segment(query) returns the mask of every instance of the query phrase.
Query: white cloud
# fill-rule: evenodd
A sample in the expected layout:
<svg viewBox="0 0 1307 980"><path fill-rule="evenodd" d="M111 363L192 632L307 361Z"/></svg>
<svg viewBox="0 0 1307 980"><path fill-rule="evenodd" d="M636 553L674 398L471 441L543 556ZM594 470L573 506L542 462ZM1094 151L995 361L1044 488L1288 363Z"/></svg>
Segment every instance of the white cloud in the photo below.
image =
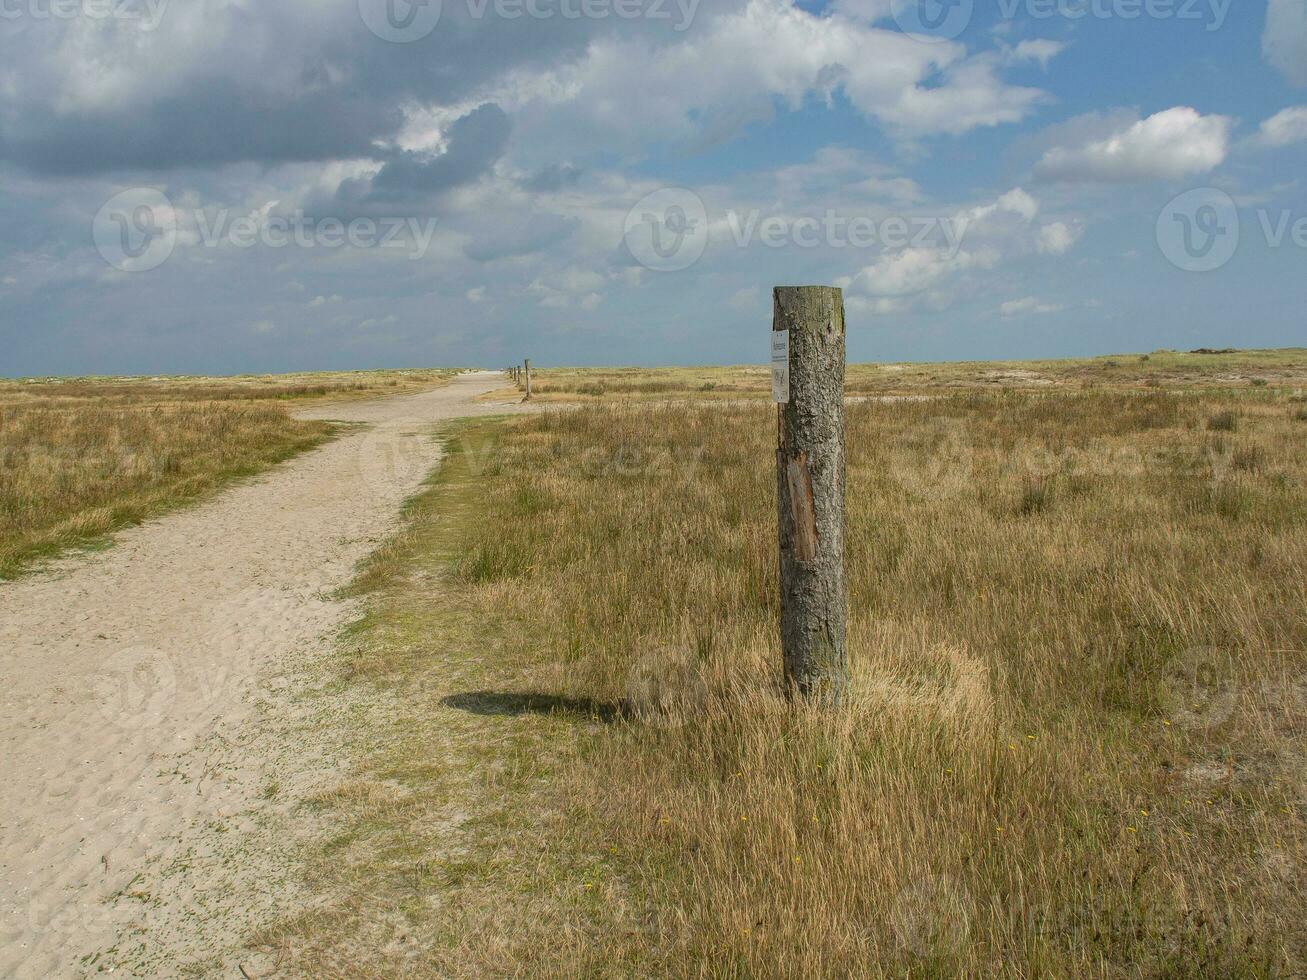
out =
<svg viewBox="0 0 1307 980"><path fill-rule="evenodd" d="M962 133L980 127L1019 122L1049 97L1042 90L1008 85L998 76L1005 63L998 51L972 55L959 43L922 44L898 31L875 28L842 13L818 17L787 0L750 0L740 9L719 15L672 44L654 44L648 37L597 39L577 63L536 74L520 73L494 98L521 118L526 140L543 148L563 140L571 147L635 148L651 140L709 142L729 137L743 125L772 116L777 101L795 111L811 98L830 100L839 91L863 114L907 136L935 133Z"/></svg>
<svg viewBox="0 0 1307 980"><path fill-rule="evenodd" d="M1045 39L1028 39L1020 42L1010 51L1009 60L1017 62L1022 61L1037 61L1042 68L1046 69L1050 61L1065 50L1067 45L1061 42Z"/></svg>
<svg viewBox="0 0 1307 980"><path fill-rule="evenodd" d="M953 219L964 232L954 248L911 248L882 254L855 274L837 282L848 290L858 309L870 313L901 313L913 307L937 311L946 309L966 290L973 289L986 273L1023 258L1040 254L1061 255L1070 249L1083 233L1081 226L1059 221L1041 225L1036 220L1042 207L1039 201L1021 188L1014 188L991 202L959 211Z"/></svg>
<svg viewBox="0 0 1307 980"><path fill-rule="evenodd" d="M465 294L466 299L473 304L479 304L485 300L486 296L486 289L483 285L468 290Z"/></svg>
<svg viewBox="0 0 1307 980"><path fill-rule="evenodd" d="M761 287L755 286L740 288L732 296L730 303L732 308L742 312L750 312L763 307L763 296Z"/></svg>
<svg viewBox="0 0 1307 980"><path fill-rule="evenodd" d="M604 277L593 271L573 266L552 275L536 278L527 289L540 297L538 301L540 306L549 309L566 309L575 305L588 312L597 308L603 302L603 296L598 290L605 283Z"/></svg>
<svg viewBox="0 0 1307 980"><path fill-rule="evenodd" d="M917 294L939 285L953 274L970 269L989 269L997 265L1001 257L997 249L987 247L972 251L961 251L951 256L946 249L907 249L885 255L845 282L851 287L872 297L902 297Z"/></svg>
<svg viewBox="0 0 1307 980"><path fill-rule="evenodd" d="M1083 234L1083 229L1077 226L1073 227L1063 222L1053 222L1040 228L1036 244L1038 251L1043 254L1060 255L1064 254L1071 249Z"/></svg>
<svg viewBox="0 0 1307 980"><path fill-rule="evenodd" d="M1266 26L1263 38L1263 50L1268 62L1282 72L1291 83L1300 86L1307 86L1307 0L1270 0L1268 7Z"/></svg>
<svg viewBox="0 0 1307 980"><path fill-rule="evenodd" d="M1006 318L1029 315L1048 315L1060 312L1066 309L1064 305L1043 302L1032 296L1005 302L1000 306L999 311L1002 316Z"/></svg>
<svg viewBox="0 0 1307 980"><path fill-rule="evenodd" d="M1283 110L1261 124L1257 140L1263 145L1276 148L1307 141L1307 106L1297 106Z"/></svg>
<svg viewBox="0 0 1307 980"><path fill-rule="evenodd" d="M976 207L965 213L968 221L968 225L972 227L1004 212L1015 214L1026 222L1032 221L1039 212L1039 202L1021 188L1016 188L1001 196L993 204Z"/></svg>
<svg viewBox="0 0 1307 980"><path fill-rule="evenodd" d="M1077 182L1179 179L1192 174L1208 172L1223 163L1228 153L1231 118L1217 115L1203 116L1192 107L1175 107L1139 121L1105 138L1074 146L1057 146L1049 149L1035 167L1036 175L1044 179Z"/></svg>
<svg viewBox="0 0 1307 980"><path fill-rule="evenodd" d="M961 271L991 269L1001 261L1005 249L1011 245L1014 234L1028 227L1038 213L1040 203L1022 189L1016 188L1004 194L991 204L977 206L960 212L955 219L962 232L962 243L980 238L980 244L970 248L910 248L886 253L843 282L852 289L871 297L899 297L915 295L934 288Z"/></svg>

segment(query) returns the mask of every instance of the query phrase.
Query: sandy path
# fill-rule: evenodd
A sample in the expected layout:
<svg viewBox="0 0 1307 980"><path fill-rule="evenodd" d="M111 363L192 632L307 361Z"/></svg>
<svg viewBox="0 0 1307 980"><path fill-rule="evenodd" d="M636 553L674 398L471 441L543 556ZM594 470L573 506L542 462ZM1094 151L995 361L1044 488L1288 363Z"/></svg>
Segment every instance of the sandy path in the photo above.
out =
<svg viewBox="0 0 1307 980"><path fill-rule="evenodd" d="M76 977L104 968L159 977L200 962L205 975L234 976L232 921L251 926L249 910L279 907L276 854L253 858L225 847L228 840L259 820L260 802L297 778L296 767L330 765L332 760L267 751L266 717L295 709L284 677L349 619L353 607L327 595L349 581L354 565L395 527L400 507L439 459L440 447L429 435L435 420L515 409L472 399L503 384L497 374L464 375L440 390L382 401L324 406L303 415L371 424L194 507L123 532L108 552L61 561L46 572L0 586L0 673L4 687L0 742L0 977Z"/></svg>

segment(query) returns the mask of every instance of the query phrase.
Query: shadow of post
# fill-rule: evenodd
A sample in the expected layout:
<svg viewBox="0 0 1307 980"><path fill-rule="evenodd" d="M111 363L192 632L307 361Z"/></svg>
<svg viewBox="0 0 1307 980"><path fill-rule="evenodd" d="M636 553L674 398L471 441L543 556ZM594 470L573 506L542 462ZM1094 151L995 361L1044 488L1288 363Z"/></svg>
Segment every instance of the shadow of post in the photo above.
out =
<svg viewBox="0 0 1307 980"><path fill-rule="evenodd" d="M532 692L475 691L450 695L441 699L441 705L483 716L520 716L528 714L553 715L567 715L588 720L611 722L627 717L627 712L623 705L586 698L575 698Z"/></svg>

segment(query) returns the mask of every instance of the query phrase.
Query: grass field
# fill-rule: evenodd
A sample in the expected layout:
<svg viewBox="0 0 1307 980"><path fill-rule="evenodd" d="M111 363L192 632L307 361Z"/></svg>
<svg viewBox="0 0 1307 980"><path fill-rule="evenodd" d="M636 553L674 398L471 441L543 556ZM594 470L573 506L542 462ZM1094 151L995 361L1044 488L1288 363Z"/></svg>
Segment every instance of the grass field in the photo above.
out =
<svg viewBox="0 0 1307 980"><path fill-rule="evenodd" d="M1307 402L1289 387L1304 361L1281 354L1247 358L1246 381L1226 380L1227 364L1188 389L1123 374L1116 385L946 393L933 400L855 403L848 409L850 641L855 697L839 714L789 704L779 693L772 410L768 405L620 404L463 427L435 485L411 507L409 531L378 553L360 580L371 605L323 686L332 698L354 691L353 773L313 804L329 835L310 849L308 883L318 909L263 936L299 969L318 976L468 975L1274 977L1307 971L1304 854L1307 791Z"/></svg>
<svg viewBox="0 0 1307 980"><path fill-rule="evenodd" d="M1300 388L1307 384L1307 349L1198 353L1171 351L1082 359L992 362L849 364L846 385L851 396L934 393L965 389L1090 389L1098 387L1165 388L1274 386ZM532 390L544 400L600 400L615 398L661 398L691 395L697 398L763 398L770 389L769 370L759 367L714 367L706 368L564 368L535 370Z"/></svg>
<svg viewBox="0 0 1307 980"><path fill-rule="evenodd" d="M323 423L294 420L285 407L319 400L383 395L439 385L450 373L433 370L230 378L24 379L0 384L0 579L16 574L35 558L90 541L269 466L328 438L333 428Z"/></svg>

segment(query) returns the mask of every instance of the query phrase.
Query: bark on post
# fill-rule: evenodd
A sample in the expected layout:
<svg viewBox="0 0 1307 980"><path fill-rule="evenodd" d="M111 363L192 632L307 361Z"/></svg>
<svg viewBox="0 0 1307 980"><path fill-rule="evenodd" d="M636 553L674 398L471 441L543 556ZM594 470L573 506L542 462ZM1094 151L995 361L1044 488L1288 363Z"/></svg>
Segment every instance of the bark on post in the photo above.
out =
<svg viewBox="0 0 1307 980"><path fill-rule="evenodd" d="M525 400L531 400L532 396L532 387L531 364L529 359L524 360L525 386Z"/></svg>
<svg viewBox="0 0 1307 980"><path fill-rule="evenodd" d="M777 486L780 556L781 634L786 684L791 693L838 705L847 683L846 600L844 573L845 475L845 436L843 395L845 368L845 326L842 290L830 287L777 287L774 292L773 348L784 361L785 340L775 333L788 330L788 402L778 404Z"/></svg>

